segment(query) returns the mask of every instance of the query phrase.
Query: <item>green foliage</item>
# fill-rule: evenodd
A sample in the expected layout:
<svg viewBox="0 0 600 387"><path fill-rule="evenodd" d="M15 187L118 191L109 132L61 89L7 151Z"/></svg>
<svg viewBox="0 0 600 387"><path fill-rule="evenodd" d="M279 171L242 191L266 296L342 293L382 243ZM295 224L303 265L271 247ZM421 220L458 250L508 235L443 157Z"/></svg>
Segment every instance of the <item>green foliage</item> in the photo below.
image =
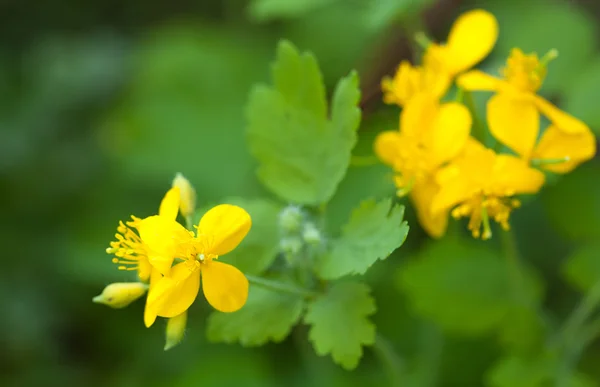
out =
<svg viewBox="0 0 600 387"><path fill-rule="evenodd" d="M576 170L565 176L555 186L547 188L543 193L542 198L544 202L546 211L555 228L563 235L571 240L582 241L590 241L597 240L600 236L600 191L599 168L597 162L591 162L581 166Z"/></svg>
<svg viewBox="0 0 600 387"><path fill-rule="evenodd" d="M248 9L250 17L257 21L262 22L280 18L292 18L300 16L312 10L317 9L327 4L337 1L338 0L253 0Z"/></svg>
<svg viewBox="0 0 600 387"><path fill-rule="evenodd" d="M579 72L574 80L568 86L565 92L564 97L565 102L564 107L567 112L582 120L598 135L600 135L600 114L596 100L597 93L600 88L600 58L596 57L583 71Z"/></svg>
<svg viewBox="0 0 600 387"><path fill-rule="evenodd" d="M433 3L433 0L369 0L367 3L367 13L366 11L367 22L369 26L375 29L386 27L400 20L405 18L409 15L413 15Z"/></svg>
<svg viewBox="0 0 600 387"><path fill-rule="evenodd" d="M583 292L590 290L600 279L600 245L596 244L585 245L577 249L565 262L563 266L563 272L568 281L579 290Z"/></svg>
<svg viewBox="0 0 600 387"><path fill-rule="evenodd" d="M399 272L400 285L418 313L449 330L471 335L483 334L499 327L518 303L514 298L511 281L517 281L507 267L507 263L492 250L477 246L469 242L446 237L427 246ZM539 299L539 285L529 276L523 276L523 293L517 296L525 300Z"/></svg>
<svg viewBox="0 0 600 387"><path fill-rule="evenodd" d="M316 269L320 277L324 279L334 279L351 274L364 274L370 266L374 264L377 260L386 258L405 241L408 233L408 225L403 219L404 207L399 205L392 205L391 199L387 199L377 202L373 200L367 200L361 203L360 207L354 210L347 224L343 226L341 236L331 242L332 245L329 252L323 255L317 263Z"/></svg>
<svg viewBox="0 0 600 387"><path fill-rule="evenodd" d="M279 248L278 221L278 216L281 206L271 200L265 199L255 199L232 198L221 201L225 203L235 204L243 208L250 214L252 221L252 226L248 234L236 249L222 257L222 261L232 264L247 274L259 275L269 268L277 256Z"/></svg>
<svg viewBox="0 0 600 387"><path fill-rule="evenodd" d="M248 300L245 306L237 312L229 313L213 312L209 317L208 321L207 336L212 341L233 343L238 342L245 346L258 346L270 341L278 342L284 340L300 318L304 307L303 297L268 290L258 286L251 286Z"/></svg>
<svg viewBox="0 0 600 387"><path fill-rule="evenodd" d="M264 185L283 200L302 204L315 205L327 202L331 198L344 175L350 160L350 153L356 142L356 131L360 121L358 78L355 72L340 80L334 92L329 120L322 77L315 59L311 54L300 54L289 42L281 42L278 48L277 58L272 69L274 86L258 85L252 90L247 108L249 145L253 154L259 161L258 177Z"/></svg>
<svg viewBox="0 0 600 387"><path fill-rule="evenodd" d="M346 369L354 369L362 356L362 345L373 345L375 338L375 326L366 318L376 311L374 299L369 295L370 290L365 284L354 282L343 282L335 284L325 293L308 305L308 310L304 321L311 326L309 333L309 339L313 344L316 353L321 356L331 354L333 361Z"/></svg>
<svg viewBox="0 0 600 387"><path fill-rule="evenodd" d="M502 359L490 370L487 376L487 385L491 387L545 387L553 384L556 379L559 369L559 365L557 356L551 353L547 353L538 357L526 358L515 356L509 356ZM567 384L561 384L567 387L592 387L596 385L587 376L580 374L574 374L567 379Z"/></svg>

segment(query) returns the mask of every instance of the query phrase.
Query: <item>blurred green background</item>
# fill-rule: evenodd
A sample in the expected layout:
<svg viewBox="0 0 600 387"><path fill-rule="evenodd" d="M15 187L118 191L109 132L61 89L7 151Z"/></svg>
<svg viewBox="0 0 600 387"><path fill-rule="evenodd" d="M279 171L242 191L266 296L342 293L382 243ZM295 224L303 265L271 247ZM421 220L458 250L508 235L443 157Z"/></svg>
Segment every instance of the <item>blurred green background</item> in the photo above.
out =
<svg viewBox="0 0 600 387"><path fill-rule="evenodd" d="M496 73L513 46L541 53L556 47L561 54L551 65L541 93L600 132L600 64L599 45L600 5L597 1L503 0L253 0L92 1L58 0L33 3L7 0L0 5L0 167L2 267L0 271L0 361L2 386L84 385L89 386L306 386L361 386L388 383L386 371L370 348L355 372L342 371L327 357L316 357L307 339L305 326L298 327L286 341L256 349L207 342L203 333L209 307L202 301L192 305L185 342L164 353L164 320L147 330L142 323L143 301L120 311L90 302L108 283L133 279L130 273L117 271L105 251L119 219L153 214L176 172L183 172L197 188L200 206L233 196L256 197L268 195L254 177L255 164L246 148L244 108L252 83L267 81L277 41L283 38L316 55L329 87L355 67L361 76L364 116L356 156L372 156L371 145L376 132L397 127L397 109L382 106L378 83L383 75L392 73L401 59L413 56L411 34L422 28L442 42L453 20L464 10L480 7L492 11L500 21L500 40L482 68ZM600 278L600 164L597 158L544 188L542 193L513 214L517 246L528 270L527 305L517 309L506 299L509 292L498 257L502 252L499 238L487 243L474 242L462 232L453 232L441 243L431 243L420 230L410 209L408 218L411 228L407 242L391 258L374 266L367 277L379 305L374 321L403 359L401 373L406 386L551 386L544 374L554 367L550 333L567 317L585 291ZM329 211L332 224L341 224L361 198L394 195L388 169L377 165L351 167ZM600 346L597 342L582 353L580 373L567 386L600 386ZM546 319L538 325L530 309L543 309ZM476 96L483 111L486 96Z"/></svg>

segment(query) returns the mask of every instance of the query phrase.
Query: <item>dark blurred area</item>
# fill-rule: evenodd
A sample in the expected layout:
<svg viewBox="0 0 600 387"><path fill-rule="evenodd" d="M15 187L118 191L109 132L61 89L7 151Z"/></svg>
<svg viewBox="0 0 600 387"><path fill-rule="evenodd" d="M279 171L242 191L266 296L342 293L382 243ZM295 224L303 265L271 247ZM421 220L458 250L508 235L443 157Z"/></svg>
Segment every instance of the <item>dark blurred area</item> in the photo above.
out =
<svg viewBox="0 0 600 387"><path fill-rule="evenodd" d="M214 203L226 197L268 195L254 177L255 163L246 149L244 107L251 84L267 80L277 41L282 38L315 53L329 87L355 67L361 76L365 114L357 153L368 154L376 132L397 125L397 120L381 102L378 85L382 76L393 72L400 60L412 56L410 36L423 27L443 41L451 23L462 10L480 7L493 11L501 23L501 36L494 52L483 64L484 70L497 71L514 45L542 53L556 47L561 55L551 67L543 93L599 132L600 57L598 51L600 3L596 1L525 1L509 0L457 1L406 0L403 8L391 1L349 0L246 0L102 1L80 2L72 0L28 2L5 0L0 5L0 242L3 248L0 275L0 304L3 310L0 322L0 386L88 385L93 386L268 386L360 386L388 382L370 351L354 374L338 369L329 358L315 357L302 325L284 342L250 350L237 345L209 344L203 336L208 305L196 302L190 311L186 340L176 348L164 353L164 321L147 330L142 323L143 301L118 311L90 302L108 283L133 279L128 273L116 270L105 251L120 219L153 214L176 172L181 172L197 187L199 203ZM545 191L538 200L515 215L515 229L523 231L519 241L527 258L547 282L547 301L558 317L572 306L576 295L559 281L561 257L600 236L600 196L568 200L573 194L600 195L600 168L597 159ZM498 348L482 340L447 338L443 347L419 336L425 329L409 310L390 273L426 239L412 216L408 244L371 274L379 311L374 321L410 359L437 355L438 377L431 383L415 382L406 386L485 386L483 375L498 356ZM350 171L332 211L342 222L348 211L360 198L393 192L385 171L375 167ZM595 351L583 360L589 370L599 370L600 350L596 344Z"/></svg>

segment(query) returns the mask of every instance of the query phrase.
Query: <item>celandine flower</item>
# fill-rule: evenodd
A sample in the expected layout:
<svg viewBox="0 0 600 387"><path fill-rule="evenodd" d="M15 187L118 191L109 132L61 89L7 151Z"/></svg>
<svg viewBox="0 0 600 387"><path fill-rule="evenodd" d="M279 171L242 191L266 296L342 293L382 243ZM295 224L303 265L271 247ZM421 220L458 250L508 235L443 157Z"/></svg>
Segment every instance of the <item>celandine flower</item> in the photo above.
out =
<svg viewBox="0 0 600 387"><path fill-rule="evenodd" d="M175 317L186 311L196 298L199 290L201 277L203 292L208 302L216 309L223 312L232 312L238 310L245 304L248 294L248 281L241 271L231 265L217 261L218 257L233 250L245 237L251 226L251 219L248 213L240 207L224 204L212 208L201 218L195 236L178 223L165 217L155 216L144 219L139 225L140 235L145 244L158 256L162 256L162 260L157 260L162 268L170 267L174 257L181 261L170 269L170 273L158 281L149 291L147 307L161 317Z"/></svg>
<svg viewBox="0 0 600 387"><path fill-rule="evenodd" d="M446 44L433 43L428 46L423 59L425 67L444 74L451 78L471 68L487 56L493 48L497 40L498 34L498 24L496 18L490 13L484 10L479 9L466 12L459 16L452 26Z"/></svg>
<svg viewBox="0 0 600 387"><path fill-rule="evenodd" d="M503 79L496 78L477 70L461 75L457 81L458 85L467 90L482 90L497 92L487 103L487 118L491 134L527 161L534 159L551 160L554 162L540 164L555 172L568 172L578 164L592 157L595 153L595 140L591 131L583 122L564 112L536 94L546 75L548 61L556 56L556 51L551 51L545 58L539 59L536 54L525 55L521 50L515 48L508 59L506 66L502 71ZM550 119L552 124L545 132L536 148L540 127L540 112ZM562 164L557 164L561 159L566 162Z"/></svg>
<svg viewBox="0 0 600 387"><path fill-rule="evenodd" d="M439 99L446 93L456 75L472 67L489 54L495 44L498 34L498 25L494 16L485 10L474 10L465 13L456 20L452 27L446 44L429 43L425 52L422 66L413 66L407 61L401 62L393 78L385 77L382 81L383 99L385 103L404 106L414 97L422 93L428 93L433 97Z"/></svg>
<svg viewBox="0 0 600 387"><path fill-rule="evenodd" d="M432 216L430 209L431 200L439 188L432 176L438 168L458 155L468 139L472 121L471 116L467 108L457 103L449 103L439 104L437 100L423 93L409 102L401 113L400 120L400 131L386 131L379 134L375 141L374 147L377 155L383 162L391 166L396 173L395 182L400 197L409 193L412 201L416 208L420 223L429 234L435 237L441 236L445 231L448 217L444 214Z"/></svg>
<svg viewBox="0 0 600 387"><path fill-rule="evenodd" d="M116 255L112 262L119 264L119 270L137 270L139 278L143 281L149 281L149 287L151 291L157 281L161 279L163 274L169 274L170 265L166 268L160 264L163 262L162 256L157 255L147 244L143 242L139 234L139 226L144 221L132 215L132 221L126 223L120 222L115 237L117 240L111 243L109 248L107 248L107 253ZM160 205L157 217L175 222L179 209L180 201L180 191L178 187L173 187L167 192ZM146 326L151 326L156 319L156 314L149 308L147 302L144 314L144 321ZM154 265L158 265L162 271L155 268ZM170 236L164 235L165 239Z"/></svg>
<svg viewBox="0 0 600 387"><path fill-rule="evenodd" d="M520 205L519 201L512 197L518 194L532 194L538 192L544 182L545 177L543 173L528 166L526 162L519 158L509 155L500 155L485 147L474 139L470 139L463 153L450 164L442 169L437 173L436 180L440 187L431 204L431 210L434 215L453 209L452 216L456 218L470 217L468 228L476 238L489 239L491 235L490 219L495 220L505 230L509 228L509 219L511 211Z"/></svg>

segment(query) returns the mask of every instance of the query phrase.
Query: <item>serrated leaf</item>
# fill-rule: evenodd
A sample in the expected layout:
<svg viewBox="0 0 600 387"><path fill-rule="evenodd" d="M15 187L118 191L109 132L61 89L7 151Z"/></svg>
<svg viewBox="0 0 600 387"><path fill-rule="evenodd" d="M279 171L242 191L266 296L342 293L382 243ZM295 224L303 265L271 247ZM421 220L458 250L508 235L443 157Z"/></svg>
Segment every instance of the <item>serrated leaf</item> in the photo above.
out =
<svg viewBox="0 0 600 387"><path fill-rule="evenodd" d="M268 199L256 199L230 198L221 202L234 204L243 208L250 214L252 221L252 226L248 234L236 249L220 258L223 261L231 264L235 266L245 273L250 274L259 275L269 268L277 256L279 246L278 215L281 209L280 205Z"/></svg>
<svg viewBox="0 0 600 387"><path fill-rule="evenodd" d="M313 10L339 0L254 0L249 6L248 10L251 17L255 20L260 22L283 18L292 18L301 16Z"/></svg>
<svg viewBox="0 0 600 387"><path fill-rule="evenodd" d="M312 343L316 353L320 356L331 354L334 362L349 370L357 366L362 355L362 346L374 344L375 337L375 326L367 317L376 311L375 301L370 295L370 290L367 285L355 282L342 282L334 285L324 294L309 304L304 321L311 326L309 333L309 339Z"/></svg>
<svg viewBox="0 0 600 387"><path fill-rule="evenodd" d="M259 162L258 177L263 184L284 201L310 205L316 205L327 202L335 192L349 165L351 151L357 140L356 131L360 121L358 75L354 72L339 81L332 98L330 120L328 116L323 80L315 58L309 53L300 54L293 45L285 41L279 44L276 60L272 68L273 86L259 85L252 90L247 109L248 125L247 129L249 145L252 153Z"/></svg>
<svg viewBox="0 0 600 387"><path fill-rule="evenodd" d="M247 302L242 309L233 313L212 312L208 319L207 334L208 339L215 342L225 342L229 343L238 342L244 346L259 346L269 341L279 342L285 339L300 318L304 307L304 300L299 296L269 290L256 285L251 285Z"/></svg>
<svg viewBox="0 0 600 387"><path fill-rule="evenodd" d="M480 335L502 326L519 301L514 299L512 284L514 280L505 260L490 248L480 247L463 240L455 240L450 237L439 241L431 242L416 259L411 260L399 273L400 284L414 308L423 317L431 319L447 330L470 335ZM538 302L541 296L540 286L528 272L524 272L522 276L523 280L522 299Z"/></svg>
<svg viewBox="0 0 600 387"><path fill-rule="evenodd" d="M351 274L364 274L370 266L374 264L377 260L386 258L405 241L409 228L407 223L403 221L404 207L399 205L392 206L391 198L377 202L372 200L363 201L359 207L354 210L347 224L343 226L341 237L333 241L331 250L318 260L316 271L322 279L334 279Z"/></svg>
<svg viewBox="0 0 600 387"><path fill-rule="evenodd" d="M585 292L589 290L600 280L600 246L597 242L589 245L583 246L577 249L565 262L563 268L563 272L567 280L580 291Z"/></svg>

